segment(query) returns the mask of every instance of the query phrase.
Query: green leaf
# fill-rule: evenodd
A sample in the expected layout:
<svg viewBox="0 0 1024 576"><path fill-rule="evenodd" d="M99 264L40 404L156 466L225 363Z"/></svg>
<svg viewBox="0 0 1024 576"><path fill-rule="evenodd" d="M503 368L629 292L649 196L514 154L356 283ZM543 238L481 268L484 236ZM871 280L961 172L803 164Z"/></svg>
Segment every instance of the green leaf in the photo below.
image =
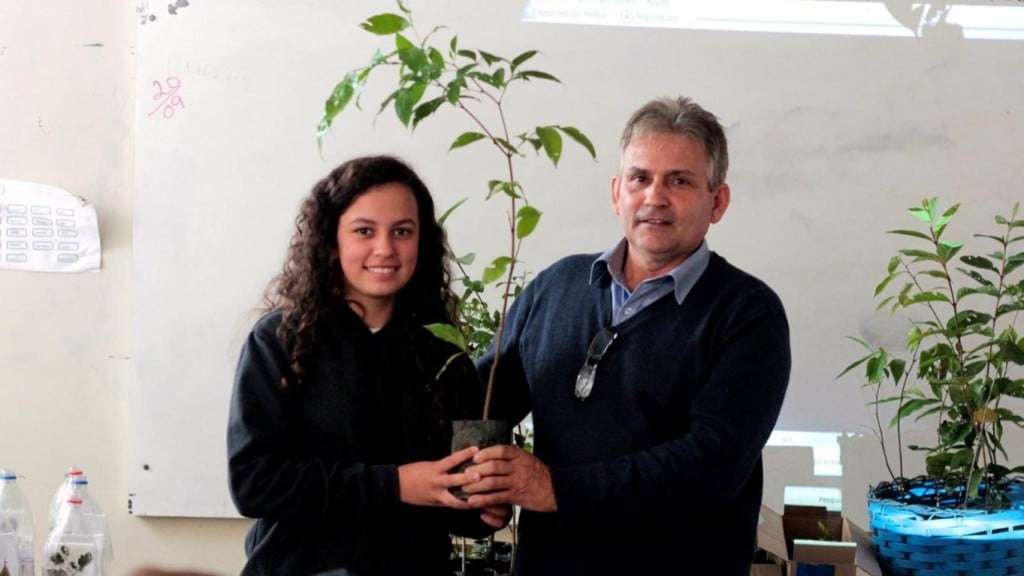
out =
<svg viewBox="0 0 1024 576"><path fill-rule="evenodd" d="M460 100L462 85L462 81L454 80L447 85L445 96L450 104L454 105Z"/></svg>
<svg viewBox="0 0 1024 576"><path fill-rule="evenodd" d="M487 137L485 134L474 132L464 132L463 134L459 135L451 145L449 151L460 148Z"/></svg>
<svg viewBox="0 0 1024 576"><path fill-rule="evenodd" d="M888 274L892 274L898 267L902 261L899 256L893 256L890 260L887 266L887 270Z"/></svg>
<svg viewBox="0 0 1024 576"><path fill-rule="evenodd" d="M391 13L382 13L370 17L360 25L366 31L379 35L385 35L394 34L403 30L408 27L409 23L405 18L399 15Z"/></svg>
<svg viewBox="0 0 1024 576"><path fill-rule="evenodd" d="M894 415L890 422L890 427L894 427L899 421L909 416L915 412L933 404L940 402L938 399L928 398L914 398L902 403L896 415Z"/></svg>
<svg viewBox="0 0 1024 576"><path fill-rule="evenodd" d="M536 227L541 216L541 212L531 206L527 205L520 208L516 217L516 237L520 239L524 238L530 235Z"/></svg>
<svg viewBox="0 0 1024 576"><path fill-rule="evenodd" d="M349 72L345 76L335 87L326 102L323 116L320 123L319 133L322 135L331 125L336 116L349 104L359 85L355 72Z"/></svg>
<svg viewBox="0 0 1024 576"><path fill-rule="evenodd" d="M411 11L407 8L401 0L397 0L397 3L401 11L408 15L411 15Z"/></svg>
<svg viewBox="0 0 1024 576"><path fill-rule="evenodd" d="M419 72L429 65L429 60L426 53L402 35L398 34L396 37L396 46L399 58L404 65L414 72Z"/></svg>
<svg viewBox="0 0 1024 576"><path fill-rule="evenodd" d="M916 218L926 223L931 224L932 219L927 209L921 208L912 208L908 211Z"/></svg>
<svg viewBox="0 0 1024 576"><path fill-rule="evenodd" d="M895 234L908 236L922 239L931 242L932 238L924 233L917 231L904 229L888 230L887 233L891 234Z"/></svg>
<svg viewBox="0 0 1024 576"><path fill-rule="evenodd" d="M408 126L415 106L422 97L426 87L426 83L420 82L416 82L410 86L399 91L395 98L395 111L402 124Z"/></svg>
<svg viewBox="0 0 1024 576"><path fill-rule="evenodd" d="M501 57L483 50L479 50L479 54L485 61L488 65L492 65L496 62L505 61L505 59Z"/></svg>
<svg viewBox="0 0 1024 576"><path fill-rule="evenodd" d="M1000 342L1000 355L1005 361L1019 365L1024 365L1024 350L1016 342L1004 340Z"/></svg>
<svg viewBox="0 0 1024 576"><path fill-rule="evenodd" d="M457 51L457 54L462 57L476 61L477 59L477 55L475 51L462 49Z"/></svg>
<svg viewBox="0 0 1024 576"><path fill-rule="evenodd" d="M862 364L874 356L874 354L869 354L855 361L850 364L839 373L834 379L838 379L845 375L858 366Z"/></svg>
<svg viewBox="0 0 1024 576"><path fill-rule="evenodd" d="M1006 260L1006 265L1004 271L1004 275L1007 275L1022 265L1024 265L1024 252L1022 252L1009 257Z"/></svg>
<svg viewBox="0 0 1024 576"><path fill-rule="evenodd" d="M506 256L502 256L494 259L490 265L483 271L482 281L486 284L492 283L502 277L505 273L508 267L512 262L512 258Z"/></svg>
<svg viewBox="0 0 1024 576"><path fill-rule="evenodd" d="M944 272L940 270L928 270L921 272L921 274L937 278L944 280L949 280L949 276Z"/></svg>
<svg viewBox="0 0 1024 576"><path fill-rule="evenodd" d="M444 70L445 62L443 55L436 48L430 47L427 53L432 67L437 75L435 78Z"/></svg>
<svg viewBox="0 0 1024 576"><path fill-rule="evenodd" d="M438 219L438 223L442 228L446 221L456 209L466 202L468 198L464 197L445 210Z"/></svg>
<svg viewBox="0 0 1024 576"><path fill-rule="evenodd" d="M520 78L526 80L533 78L541 79L560 83L560 81L557 77L545 72L537 70L525 70L515 74L514 78Z"/></svg>
<svg viewBox="0 0 1024 576"><path fill-rule="evenodd" d="M464 255L455 259L459 263L467 266L472 264L475 260L475 253L468 253Z"/></svg>
<svg viewBox="0 0 1024 576"><path fill-rule="evenodd" d="M505 194L511 198L519 199L522 196L516 191L522 189L518 182L514 182L499 180L490 180L488 184L489 191L486 199L490 199L495 194L500 192Z"/></svg>
<svg viewBox="0 0 1024 576"><path fill-rule="evenodd" d="M546 154L552 161L555 166L557 166L562 150L562 138L556 129L550 126L537 126L536 133L543 145Z"/></svg>
<svg viewBox="0 0 1024 576"><path fill-rule="evenodd" d="M990 239L1000 243L1001 245L1005 246L1008 242L1001 237L992 235L984 234L973 234L974 237Z"/></svg>
<svg viewBox="0 0 1024 576"><path fill-rule="evenodd" d="M521 155L516 147L507 140L503 138L495 138L495 142L497 142L507 153L512 154Z"/></svg>
<svg viewBox="0 0 1024 576"><path fill-rule="evenodd" d="M413 129L424 119L434 112L447 100L442 96L423 103L416 107L413 116Z"/></svg>
<svg viewBox="0 0 1024 576"><path fill-rule="evenodd" d="M520 54L514 58L511 62L511 71L514 72L522 64L539 53L537 50L530 50Z"/></svg>
<svg viewBox="0 0 1024 576"><path fill-rule="evenodd" d="M938 292L921 292L909 297L906 305L911 304L927 302L950 302L949 298L945 294Z"/></svg>
<svg viewBox="0 0 1024 576"><path fill-rule="evenodd" d="M567 135L573 140L585 148L590 154L596 161L596 150L592 143L586 135L576 128L571 126L557 126L557 128Z"/></svg>
<svg viewBox="0 0 1024 576"><path fill-rule="evenodd" d="M974 499L978 498L979 485L982 479L982 470L974 468L976 469L971 469L967 487L967 499Z"/></svg>
<svg viewBox="0 0 1024 576"><path fill-rule="evenodd" d="M940 217L936 219L932 227L936 233L936 237L940 236L948 223L959 208L959 203L946 210Z"/></svg>
<svg viewBox="0 0 1024 576"><path fill-rule="evenodd" d="M500 68L491 75L491 84L498 88L501 88L505 86L505 68Z"/></svg>
<svg viewBox="0 0 1024 576"><path fill-rule="evenodd" d="M950 463L952 456L950 453L944 452L940 452L926 456L926 473L931 476L938 477L943 476Z"/></svg>
<svg viewBox="0 0 1024 576"><path fill-rule="evenodd" d="M876 307L876 311L883 309L887 305L891 303L896 300L896 296L889 296L882 300Z"/></svg>
<svg viewBox="0 0 1024 576"><path fill-rule="evenodd" d="M875 288L874 292L874 296L876 297L883 292L888 285L894 278L898 277L902 273L897 273L893 274L890 274L883 279Z"/></svg>
<svg viewBox="0 0 1024 576"><path fill-rule="evenodd" d="M493 74L490 74L479 71L474 71L467 74L469 77L474 78L496 88L502 88L504 85L504 69L500 69Z"/></svg>
<svg viewBox="0 0 1024 576"><path fill-rule="evenodd" d="M428 330L436 337L457 347L461 350L466 351L467 347L464 335L458 328L450 324L440 323L434 323L423 326Z"/></svg>
<svg viewBox="0 0 1024 576"><path fill-rule="evenodd" d="M977 272L972 270L966 270L962 268L957 268L957 270L973 279L978 283L983 286L990 287L994 287L994 285L991 281L987 279Z"/></svg>
<svg viewBox="0 0 1024 576"><path fill-rule="evenodd" d="M947 262L962 248L963 244L958 242L954 242L940 241L938 248L938 254L940 259L943 263Z"/></svg>
<svg viewBox="0 0 1024 576"><path fill-rule="evenodd" d="M866 367L866 377L870 383L879 383L883 381L885 376L885 370L888 359L888 354L883 350L878 350L868 361Z"/></svg>
<svg viewBox="0 0 1024 576"><path fill-rule="evenodd" d="M890 361L888 366L890 374L894 382L898 383L902 377L906 367L906 362L901 359L895 358Z"/></svg>
<svg viewBox="0 0 1024 576"><path fill-rule="evenodd" d="M961 256L960 260L966 264L972 267L995 272L997 269L989 259L981 256L964 255L966 256Z"/></svg>
<svg viewBox="0 0 1024 576"><path fill-rule="evenodd" d="M913 326L908 332L906 338L906 348L909 350L916 350L920 345L924 336L922 330L917 326Z"/></svg>
<svg viewBox="0 0 1024 576"><path fill-rule="evenodd" d="M936 254L922 250L910 249L900 249L899 253L909 257L912 257L914 262L925 261L931 261L940 262L940 257Z"/></svg>

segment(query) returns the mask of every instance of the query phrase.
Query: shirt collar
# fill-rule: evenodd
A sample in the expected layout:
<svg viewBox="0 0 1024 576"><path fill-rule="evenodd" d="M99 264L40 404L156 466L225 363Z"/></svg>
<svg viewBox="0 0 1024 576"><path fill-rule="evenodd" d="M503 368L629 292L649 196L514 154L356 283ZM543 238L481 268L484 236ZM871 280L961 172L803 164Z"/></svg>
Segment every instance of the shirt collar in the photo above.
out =
<svg viewBox="0 0 1024 576"><path fill-rule="evenodd" d="M660 278L671 278L674 285L675 298L678 304L682 304L686 296L700 278L709 263L711 254L705 238L696 250L692 253L681 263ZM589 283L592 284L607 275L615 282L625 287L625 283L622 274L623 266L628 246L628 241L624 238L601 254L594 261L591 267Z"/></svg>

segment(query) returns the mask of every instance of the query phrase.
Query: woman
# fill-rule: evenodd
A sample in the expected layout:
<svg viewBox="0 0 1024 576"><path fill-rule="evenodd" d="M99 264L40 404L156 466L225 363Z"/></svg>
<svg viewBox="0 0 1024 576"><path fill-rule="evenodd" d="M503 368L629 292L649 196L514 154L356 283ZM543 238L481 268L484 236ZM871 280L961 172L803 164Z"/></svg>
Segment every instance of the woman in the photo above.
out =
<svg viewBox="0 0 1024 576"><path fill-rule="evenodd" d="M470 475L446 473L476 452L473 447L448 456L451 419L478 417L481 405L479 384L469 360L455 361L441 374L441 368L457 350L426 332L424 324L453 321L455 299L449 290L445 240L426 186L407 165L392 157L365 157L345 162L317 184L302 205L283 270L267 290L268 314L257 322L241 353L234 386L228 433L230 489L241 514L258 519L246 538L247 563L242 574L309 574L342 568L356 574L446 574L450 551L449 530L480 537L506 522L507 509L466 510L468 505L452 496L447 489L474 480Z"/></svg>

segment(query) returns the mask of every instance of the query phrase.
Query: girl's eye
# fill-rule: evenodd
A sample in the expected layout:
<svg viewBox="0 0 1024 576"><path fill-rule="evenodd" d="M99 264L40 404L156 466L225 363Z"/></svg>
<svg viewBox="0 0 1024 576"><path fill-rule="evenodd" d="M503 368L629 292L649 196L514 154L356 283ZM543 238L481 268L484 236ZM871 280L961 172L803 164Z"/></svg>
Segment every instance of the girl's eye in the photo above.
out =
<svg viewBox="0 0 1024 576"><path fill-rule="evenodd" d="M372 233L372 229L368 227L361 227L353 230L354 233L361 236L370 236Z"/></svg>
<svg viewBox="0 0 1024 576"><path fill-rule="evenodd" d="M398 228L393 231L393 234L397 237L407 237L412 235L413 233L412 229L408 228Z"/></svg>

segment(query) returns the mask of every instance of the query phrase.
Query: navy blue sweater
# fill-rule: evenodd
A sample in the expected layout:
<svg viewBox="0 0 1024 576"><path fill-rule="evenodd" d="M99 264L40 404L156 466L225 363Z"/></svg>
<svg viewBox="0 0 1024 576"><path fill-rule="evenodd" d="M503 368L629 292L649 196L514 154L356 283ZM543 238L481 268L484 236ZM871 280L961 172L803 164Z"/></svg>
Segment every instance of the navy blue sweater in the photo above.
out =
<svg viewBox="0 0 1024 576"><path fill-rule="evenodd" d="M592 394L583 402L574 396L574 381L593 335L611 325L610 278L606 276L589 285L590 268L596 254L567 257L539 274L515 302L508 317L495 393L495 411L516 422L532 410L535 429L535 454L550 467L558 508L553 514L523 512L517 566L523 576L546 575L652 573L747 574L753 551L762 485L761 451L777 419L788 383L790 359L788 326L780 300L765 284L713 254L707 268L681 306L670 293L615 328L618 336L598 366ZM486 375L493 353L477 366Z"/></svg>

